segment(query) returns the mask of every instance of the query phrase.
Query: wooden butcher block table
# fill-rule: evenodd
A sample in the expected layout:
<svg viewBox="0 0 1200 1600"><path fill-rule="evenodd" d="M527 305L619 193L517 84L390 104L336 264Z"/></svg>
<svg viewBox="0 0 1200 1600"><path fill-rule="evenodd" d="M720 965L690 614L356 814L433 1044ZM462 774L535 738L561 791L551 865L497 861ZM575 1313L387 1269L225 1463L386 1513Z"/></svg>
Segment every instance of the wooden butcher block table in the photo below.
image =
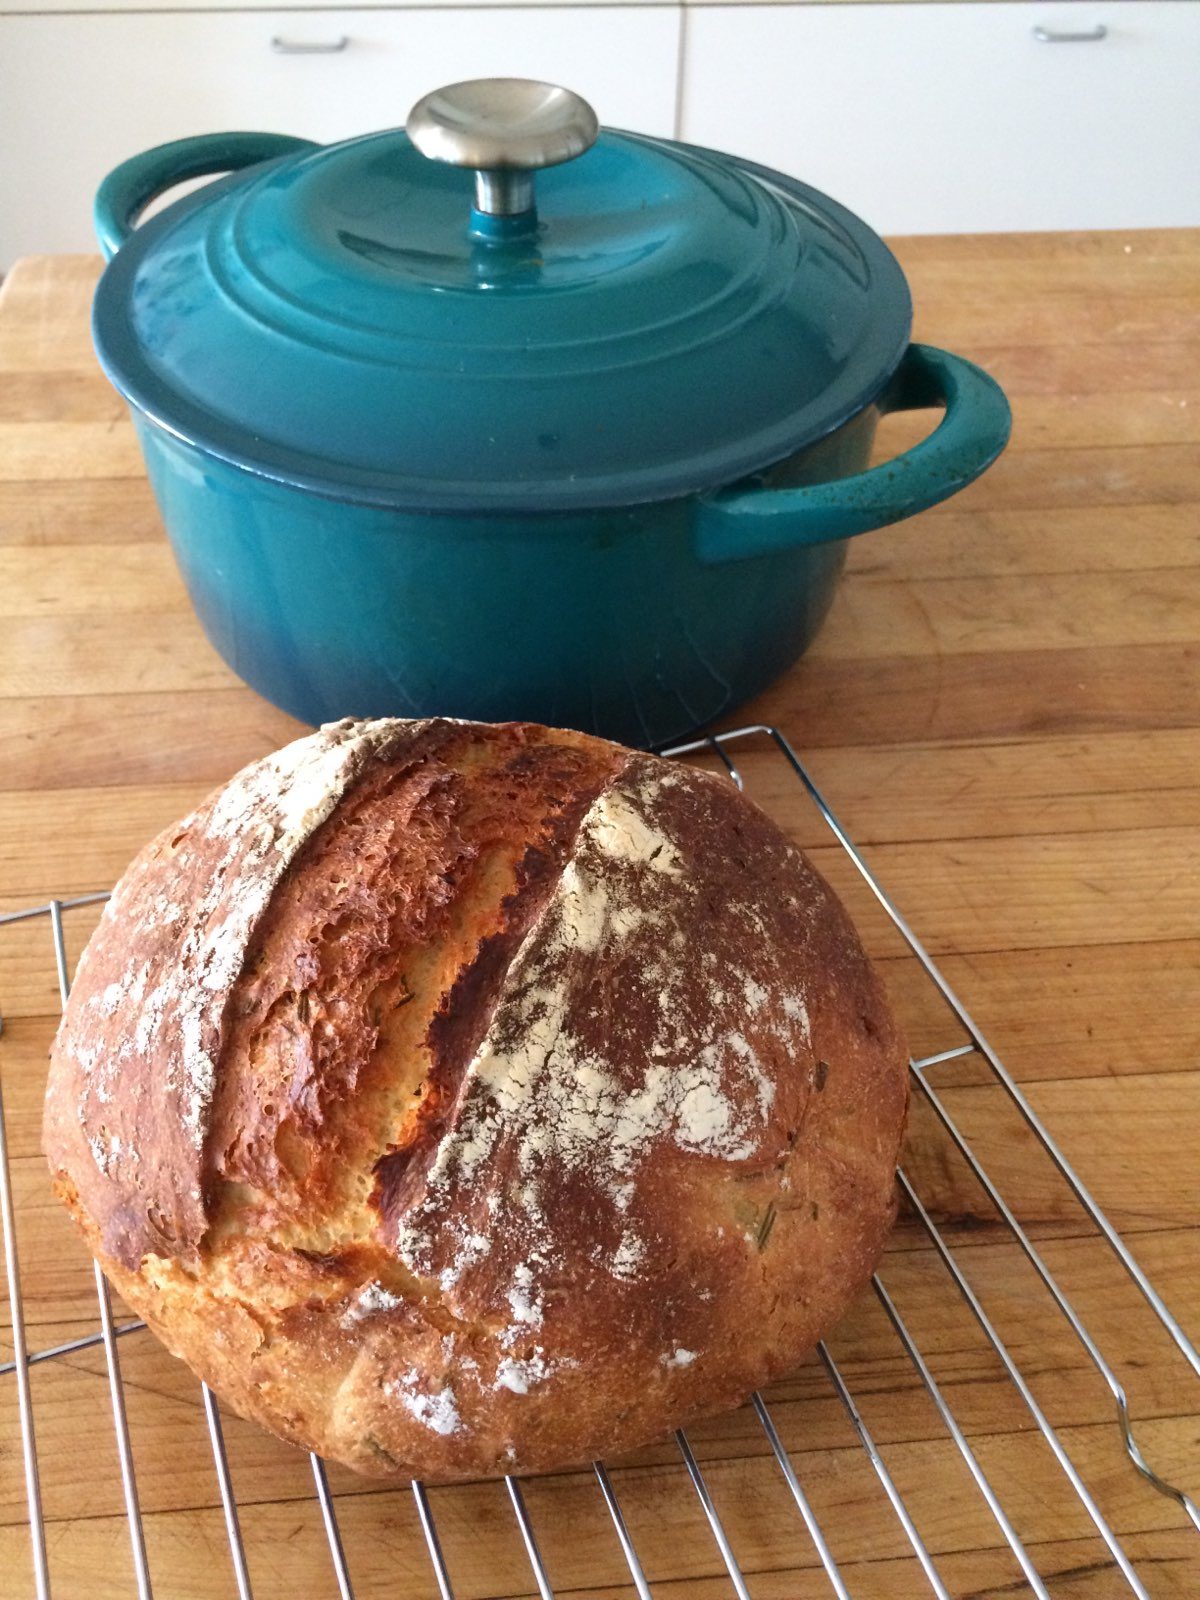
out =
<svg viewBox="0 0 1200 1600"><path fill-rule="evenodd" d="M1200 1329L1200 232L909 239L897 245L917 302L917 335L985 363L1013 398L1014 442L995 469L946 507L857 541L829 622L809 657L736 720L777 725L1191 1339ZM776 744L760 734L727 745L747 784L845 894L896 994L916 1058L953 1052L921 1073L904 1169L926 1216L908 1202L879 1278L819 1354L765 1396L791 1483L752 1407L689 1431L690 1447L742 1578L732 1577L675 1440L608 1465L645 1586L638 1590L595 1473L525 1481L523 1505L540 1550L542 1592L573 1600L855 1597L1006 1596L1041 1592L1068 1598L1200 1596L1200 1538L1183 1506L1141 1478L1125 1452L1112 1391L933 1108L959 1129L1127 1394L1137 1440L1154 1471L1200 1496L1200 1382L953 1012L865 887ZM94 364L86 328L95 260L31 259L12 270L0 306L0 912L106 889L141 843L242 765L300 731L236 680L201 636L159 526L127 415ZM415 1493L327 1473L345 1564L340 1577L307 1458L225 1412L228 1466L255 1600L438 1596ZM38 1130L46 1052L58 1006L50 913L0 926L0 1058L28 1351L94 1336L99 1316L92 1269L49 1195ZM149 1581L165 1600L238 1595L216 1461L197 1382L141 1329L116 1339ZM29 1367L51 1594L101 1600L138 1593L104 1348L95 1341ZM429 1490L450 1592L462 1600L537 1594L538 1580L504 1484ZM0 1373L0 1596L35 1594L16 1372ZM95 920L94 905L63 912L68 966ZM899 448L929 418L887 421L880 450ZM863 1446L839 1379L879 1450L879 1468ZM5 1302L2 1360L13 1356L12 1302Z"/></svg>

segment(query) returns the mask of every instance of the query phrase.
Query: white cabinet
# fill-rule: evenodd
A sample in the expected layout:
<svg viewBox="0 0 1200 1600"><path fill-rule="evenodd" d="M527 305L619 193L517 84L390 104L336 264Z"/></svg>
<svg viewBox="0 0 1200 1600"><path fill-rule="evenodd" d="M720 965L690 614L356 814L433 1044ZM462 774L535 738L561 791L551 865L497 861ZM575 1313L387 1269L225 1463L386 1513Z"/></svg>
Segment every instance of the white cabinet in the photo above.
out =
<svg viewBox="0 0 1200 1600"><path fill-rule="evenodd" d="M602 3L427 3L416 8L256 9L262 0L178 0L175 10L134 9L166 0L112 0L116 11L67 11L81 0L23 0L45 11L4 11L21 0L0 0L0 272L22 252L91 249L91 196L104 173L130 153L184 134L234 128L292 132L326 140L401 123L413 101L432 86L466 77L514 73L566 83L591 99L604 122L732 150L797 175L845 202L884 233L1200 224L1200 0L901 0L897 3Z"/></svg>
<svg viewBox="0 0 1200 1600"><path fill-rule="evenodd" d="M187 134L234 128L289 132L326 141L403 123L411 104L431 87L464 78L493 75L533 76L568 84L590 99L605 122L670 135L674 124L680 10L670 6L639 5L612 9L598 6L518 8L0 15L0 269L25 252L93 250L89 211L97 183L112 166L139 149Z"/></svg>
<svg viewBox="0 0 1200 1600"><path fill-rule="evenodd" d="M1193 0L1082 0L1044 4L1020 3L748 5L698 6L688 11L683 77L682 137L730 150L795 174L846 203L884 233L1130 227L1200 223L1200 5Z"/></svg>

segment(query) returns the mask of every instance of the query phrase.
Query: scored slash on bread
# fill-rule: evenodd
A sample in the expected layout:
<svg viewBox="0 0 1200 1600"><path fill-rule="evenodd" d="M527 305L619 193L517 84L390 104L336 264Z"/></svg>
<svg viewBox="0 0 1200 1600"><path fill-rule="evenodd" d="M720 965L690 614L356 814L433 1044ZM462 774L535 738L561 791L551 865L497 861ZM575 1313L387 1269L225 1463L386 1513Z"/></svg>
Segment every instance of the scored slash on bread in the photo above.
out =
<svg viewBox="0 0 1200 1600"><path fill-rule="evenodd" d="M883 991L838 900L778 828L725 780L582 735L530 726L387 721L335 724L252 766L144 850L121 881L82 960L52 1056L43 1139L57 1189L123 1297L226 1401L285 1437L369 1474L444 1479L556 1467L633 1447L743 1396L793 1365L833 1323L872 1272L894 1213L894 1172L907 1104L906 1055Z"/></svg>

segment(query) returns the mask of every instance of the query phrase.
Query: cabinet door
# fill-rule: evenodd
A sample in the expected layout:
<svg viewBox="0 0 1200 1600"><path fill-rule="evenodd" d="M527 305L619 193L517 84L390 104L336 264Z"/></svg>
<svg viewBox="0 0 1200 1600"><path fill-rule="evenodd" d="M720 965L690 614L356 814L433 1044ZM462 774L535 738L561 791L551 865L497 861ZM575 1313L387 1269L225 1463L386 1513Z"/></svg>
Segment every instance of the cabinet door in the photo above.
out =
<svg viewBox="0 0 1200 1600"><path fill-rule="evenodd" d="M1200 5L1194 0L1084 0L1044 4L1043 3L751 5L698 6L688 12L683 89L683 136L695 142L730 149L801 177L858 211L883 232L1131 227L1200 223Z"/></svg>
<svg viewBox="0 0 1200 1600"><path fill-rule="evenodd" d="M403 122L413 101L437 85L475 76L520 75L562 82L589 97L605 123L669 135L674 119L680 11L673 6L516 8L0 16L0 270L21 253L92 250L89 208L98 182L113 165L142 148L189 134L237 127L295 133L326 141Z"/></svg>

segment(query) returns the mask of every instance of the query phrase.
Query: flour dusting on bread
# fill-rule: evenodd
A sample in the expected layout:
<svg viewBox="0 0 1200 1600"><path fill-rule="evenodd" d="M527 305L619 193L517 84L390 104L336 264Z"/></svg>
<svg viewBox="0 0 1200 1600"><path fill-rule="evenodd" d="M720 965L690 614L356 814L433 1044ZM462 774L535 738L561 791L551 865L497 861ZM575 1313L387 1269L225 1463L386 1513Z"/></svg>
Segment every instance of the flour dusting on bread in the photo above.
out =
<svg viewBox="0 0 1200 1600"><path fill-rule="evenodd" d="M740 1028L714 1029L711 1007L697 1006L687 955L671 949L699 889L684 877L683 847L662 819L659 764L642 757L601 794L586 813L557 887L510 963L497 1008L468 1068L456 1116L441 1138L422 1197L399 1230L398 1255L411 1270L430 1274L449 1234L461 1240L454 1264L439 1275L443 1289L454 1290L471 1264L471 1244L454 1197L475 1182L493 1183L495 1169L514 1165L515 1203L505 1213L505 1232L520 1239L525 1260L516 1268L508 1292L514 1324L534 1321L527 1295L533 1261L543 1277L562 1265L561 1231L541 1203L542 1184L556 1188L569 1173L585 1182L598 1225L628 1210L644 1161L666 1148L723 1162L740 1162L754 1156L770 1117L776 1087ZM581 1036L573 1026L590 981L616 970L652 1025L632 1063L617 1029L607 1049ZM644 1268L647 1241L627 1220L619 1225L604 1268L614 1282L635 1282ZM770 993L758 976L737 975L751 1011L763 1012ZM782 1011L773 1024L786 1046L797 1043L794 1019ZM646 961L646 950L660 950L660 959ZM793 996L797 1016L804 1000Z"/></svg>
<svg viewBox="0 0 1200 1600"><path fill-rule="evenodd" d="M204 1137L215 1084L222 1012L229 990L240 972L248 941L275 888L302 845L332 813L363 758L395 734L395 723L385 721L332 724L248 767L205 807L185 818L175 831L184 851L214 840L228 841L228 848L186 912L161 893L147 900L137 894L139 881L129 881L111 897L101 920L148 930L165 923L179 929L178 942L153 965L133 959L123 976L106 984L88 1004L101 1020L112 1016L124 998L139 999L152 977L158 980L142 1002L133 1041L138 1051L167 1061L166 1085L174 1094L187 1138L198 1147ZM65 1040L87 1078L98 1059L85 1054L85 1035L77 1028ZM100 1057L112 1068L114 1057Z"/></svg>
<svg viewBox="0 0 1200 1600"><path fill-rule="evenodd" d="M392 1311L404 1304L401 1297L389 1291L379 1283L371 1281L365 1284L355 1295L351 1304L343 1313L340 1320L341 1325L345 1330L354 1327L365 1319L383 1312Z"/></svg>
<svg viewBox="0 0 1200 1600"><path fill-rule="evenodd" d="M411 1369L387 1388L394 1393L404 1408L421 1424L435 1433L444 1436L460 1431L462 1426L453 1389L448 1385L433 1391L423 1388L423 1375L415 1369Z"/></svg>
<svg viewBox="0 0 1200 1600"><path fill-rule="evenodd" d="M253 764L147 848L114 890L82 959L55 1047L78 1076L73 1093L82 1123L95 1126L85 1142L101 1178L115 1185L127 1180L143 1190L138 1207L114 1206L109 1248L133 1262L151 1246L165 1253L193 1247L207 1226L199 1169L223 1050L226 1008L256 926L304 843L330 815L369 759L416 735L422 725L385 720L334 723Z"/></svg>

